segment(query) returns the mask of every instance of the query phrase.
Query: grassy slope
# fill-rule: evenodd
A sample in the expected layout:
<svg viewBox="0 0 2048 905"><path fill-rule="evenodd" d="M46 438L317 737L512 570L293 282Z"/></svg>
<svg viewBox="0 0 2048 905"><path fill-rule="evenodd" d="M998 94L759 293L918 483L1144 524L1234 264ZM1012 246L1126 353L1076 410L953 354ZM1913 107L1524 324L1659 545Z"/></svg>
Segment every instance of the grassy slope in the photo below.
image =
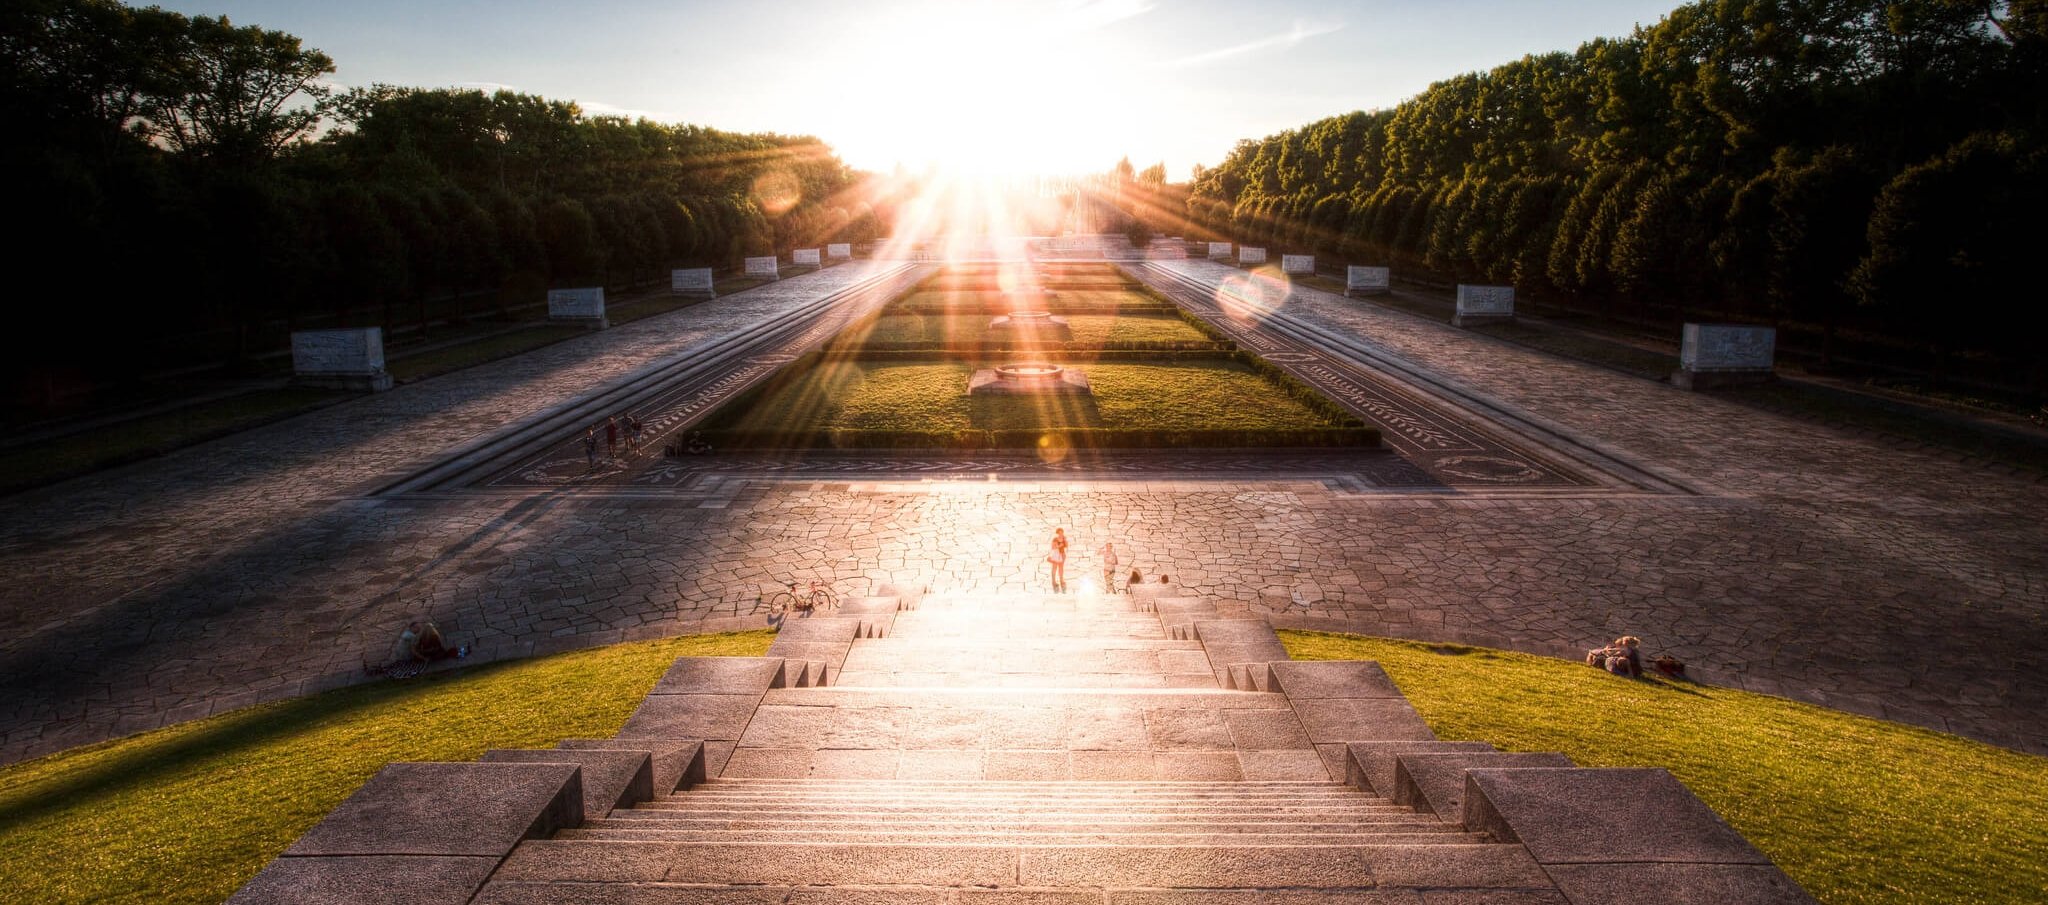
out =
<svg viewBox="0 0 2048 905"><path fill-rule="evenodd" d="M1226 362L1179 364L1090 364L1084 368L1094 388L1093 397L969 397L965 390L974 366L965 363L941 362L928 364L826 363L728 421L721 419L720 426L752 430L807 431L833 428L896 430L1028 429L1061 426L1159 429L1163 430L1316 428L1329 426L1324 420L1242 365Z"/></svg>
<svg viewBox="0 0 2048 905"><path fill-rule="evenodd" d="M1379 661L1441 738L1486 740L1505 750L1563 752L1582 766L1654 766L1668 769L1825 903L2038 902L2048 881L2048 760L1947 735L1765 696L1687 683L1626 680L1564 661L1513 653L1305 632L1281 633L1297 659L1369 659Z"/></svg>
<svg viewBox="0 0 2048 905"><path fill-rule="evenodd" d="M490 748L549 747L564 737L607 737L615 732L675 657L687 655L760 655L773 637L768 631L667 639L434 674L414 681L371 684L246 709L0 769L0 899L28 902L220 902L386 763L413 760L468 761Z"/></svg>

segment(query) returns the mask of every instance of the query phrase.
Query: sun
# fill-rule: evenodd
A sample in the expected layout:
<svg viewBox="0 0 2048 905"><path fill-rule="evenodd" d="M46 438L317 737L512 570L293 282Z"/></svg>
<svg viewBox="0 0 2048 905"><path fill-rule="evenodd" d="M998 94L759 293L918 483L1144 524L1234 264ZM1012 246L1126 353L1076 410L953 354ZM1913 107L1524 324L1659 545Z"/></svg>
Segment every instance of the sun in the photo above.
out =
<svg viewBox="0 0 2048 905"><path fill-rule="evenodd" d="M1084 28L1040 4L951 3L906 9L846 37L857 51L858 71L840 88L857 96L828 131L842 157L856 167L885 170L900 164L912 169L937 168L963 177L1077 173L1101 170L1121 154L1125 130L1114 111L1134 83L1125 63L1096 29Z"/></svg>

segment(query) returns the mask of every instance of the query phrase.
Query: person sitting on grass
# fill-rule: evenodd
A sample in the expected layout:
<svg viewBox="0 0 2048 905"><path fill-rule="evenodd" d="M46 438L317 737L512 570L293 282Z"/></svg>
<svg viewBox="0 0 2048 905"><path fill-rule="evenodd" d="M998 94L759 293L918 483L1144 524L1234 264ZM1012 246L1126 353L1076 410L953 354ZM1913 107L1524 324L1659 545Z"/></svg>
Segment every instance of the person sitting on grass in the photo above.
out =
<svg viewBox="0 0 2048 905"><path fill-rule="evenodd" d="M438 660L454 658L465 658L469 652L467 645L450 648L435 624L430 621L415 621L409 623L394 646L392 660L396 664L424 665Z"/></svg>
<svg viewBox="0 0 2048 905"><path fill-rule="evenodd" d="M1639 651L1640 639L1634 636L1622 636L1606 647L1589 651L1586 659L1587 665L1605 669L1611 673L1639 679L1642 675L1641 659Z"/></svg>

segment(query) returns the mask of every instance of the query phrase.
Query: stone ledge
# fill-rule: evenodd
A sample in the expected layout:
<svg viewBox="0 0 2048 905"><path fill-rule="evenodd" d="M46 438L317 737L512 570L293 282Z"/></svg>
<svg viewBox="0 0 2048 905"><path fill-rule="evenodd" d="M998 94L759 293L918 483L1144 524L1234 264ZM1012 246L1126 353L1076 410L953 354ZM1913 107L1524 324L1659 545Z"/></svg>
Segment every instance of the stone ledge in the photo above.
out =
<svg viewBox="0 0 2048 905"><path fill-rule="evenodd" d="M1399 698L1405 697L1375 661L1282 661L1268 664L1276 684L1271 690L1283 693L1293 700Z"/></svg>
<svg viewBox="0 0 2048 905"><path fill-rule="evenodd" d="M1383 699L1331 699L1294 702L1294 708L1313 742L1318 744L1369 741L1435 741L1435 735L1404 698Z"/></svg>
<svg viewBox="0 0 2048 905"><path fill-rule="evenodd" d="M583 820L603 819L614 809L626 808L651 799L657 794L653 776L652 752L643 750L586 749L496 749L485 752L479 759L479 763L572 764L580 768L583 787Z"/></svg>
<svg viewBox="0 0 2048 905"><path fill-rule="evenodd" d="M1487 752L1495 750L1491 744L1483 741L1430 741L1399 740L1395 741L1359 741L1343 745L1344 768L1341 775L1345 784L1391 800L1396 788L1397 756L1408 753Z"/></svg>
<svg viewBox="0 0 2048 905"><path fill-rule="evenodd" d="M629 740L572 738L563 740L555 747L565 751L606 750L640 751L650 754L653 786L655 795L667 795L707 781L706 746L698 739L641 737Z"/></svg>
<svg viewBox="0 0 2048 905"><path fill-rule="evenodd" d="M1476 752L1405 752L1395 756L1395 774L1392 799L1397 803L1428 811L1447 821L1456 822L1463 820L1463 796L1466 786L1465 771L1470 768L1568 768L1576 765L1567 757L1557 753Z"/></svg>
<svg viewBox="0 0 2048 905"><path fill-rule="evenodd" d="M1660 905L1811 905L1816 901L1774 865L1690 864L1588 864L1547 866L1546 871L1571 905L1633 905L1643 900L1643 891L1653 891Z"/></svg>
<svg viewBox="0 0 2048 905"><path fill-rule="evenodd" d="M498 865L500 858L469 856L315 856L280 858L272 862L227 900L232 905L441 905L468 901Z"/></svg>
<svg viewBox="0 0 2048 905"><path fill-rule="evenodd" d="M680 694L763 694L775 683L784 664L780 657L681 657L676 660L650 692L655 695Z"/></svg>
<svg viewBox="0 0 2048 905"><path fill-rule="evenodd" d="M736 740L762 698L763 694L720 695L714 694L667 694L647 696L617 735L620 740L644 738L693 738L707 740Z"/></svg>
<svg viewBox="0 0 2048 905"><path fill-rule="evenodd" d="M1465 771L1464 822L1468 830L1489 833L1501 841L1520 842L1546 869L1564 865L1626 865L1632 870L1655 864L1778 869L1667 771L1661 769L1509 768L1476 768ZM1702 875L1723 875L1720 871L1702 871Z"/></svg>
<svg viewBox="0 0 2048 905"><path fill-rule="evenodd" d="M286 855L426 855L502 857L522 839L539 838L582 823L583 797L580 770L574 764L396 763L385 767L286 850Z"/></svg>

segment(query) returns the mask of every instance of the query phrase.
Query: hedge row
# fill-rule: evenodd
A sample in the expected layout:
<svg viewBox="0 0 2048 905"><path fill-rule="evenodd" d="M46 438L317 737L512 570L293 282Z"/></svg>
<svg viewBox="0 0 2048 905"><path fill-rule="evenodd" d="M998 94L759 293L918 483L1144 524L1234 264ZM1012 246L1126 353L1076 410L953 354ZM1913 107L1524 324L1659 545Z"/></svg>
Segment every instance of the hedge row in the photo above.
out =
<svg viewBox="0 0 2048 905"><path fill-rule="evenodd" d="M895 431L883 430L833 429L811 432L757 431L710 428L701 432L704 439L720 451L805 450L1035 450L1040 448L1094 450L1118 449L1377 448L1381 443L1378 429L1360 426L1313 429L1263 430L1197 430L1066 428L1027 430Z"/></svg>
<svg viewBox="0 0 2048 905"><path fill-rule="evenodd" d="M1237 347L1230 341L1178 340L1174 341L1052 342L1026 346L993 342L961 343L939 346L917 342L848 342L827 347L834 359L871 361L897 361L923 358L951 361L969 360L1004 354L1027 354L1032 357L1065 360L1076 357L1092 360L1107 357L1132 360L1222 359L1231 358Z"/></svg>
<svg viewBox="0 0 2048 905"><path fill-rule="evenodd" d="M1125 304L1067 304L1056 298L1034 300L1027 306L1027 310L1039 310L1061 315L1103 315L1136 314L1164 315L1171 314L1178 310L1172 306L1155 304L1148 301ZM884 309L885 315L900 316L941 316L975 314L996 317L1017 309L1005 306L977 306L972 308L921 303L908 305L895 305Z"/></svg>

